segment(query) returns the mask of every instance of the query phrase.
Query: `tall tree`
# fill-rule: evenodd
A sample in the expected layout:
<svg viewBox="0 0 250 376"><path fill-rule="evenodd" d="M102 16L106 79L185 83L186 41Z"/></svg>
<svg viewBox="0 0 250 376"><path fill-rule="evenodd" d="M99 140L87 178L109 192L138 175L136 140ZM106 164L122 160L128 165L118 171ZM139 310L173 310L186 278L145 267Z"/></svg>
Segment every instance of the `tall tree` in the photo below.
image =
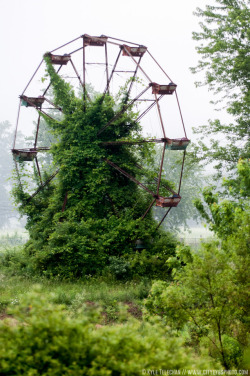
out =
<svg viewBox="0 0 250 376"><path fill-rule="evenodd" d="M191 69L195 73L205 71L205 79L201 82L197 82L197 86L206 85L218 96L217 104L226 105L227 111L233 118L233 122L226 124L217 119L209 121L209 124L196 129L195 133L203 135L195 149L195 156L203 163L216 162L216 168L220 174L223 168L229 170L236 167L237 161L241 158L249 157L250 151L249 131L250 75L250 60L249 49L250 45L249 40L250 34L249 21L250 17L249 0L214 0L214 5L206 5L205 10L198 8L195 14L203 19L200 25L201 31L193 33L193 39L199 42L197 49L198 53L202 56L196 67ZM223 135L224 142L220 141Z"/></svg>

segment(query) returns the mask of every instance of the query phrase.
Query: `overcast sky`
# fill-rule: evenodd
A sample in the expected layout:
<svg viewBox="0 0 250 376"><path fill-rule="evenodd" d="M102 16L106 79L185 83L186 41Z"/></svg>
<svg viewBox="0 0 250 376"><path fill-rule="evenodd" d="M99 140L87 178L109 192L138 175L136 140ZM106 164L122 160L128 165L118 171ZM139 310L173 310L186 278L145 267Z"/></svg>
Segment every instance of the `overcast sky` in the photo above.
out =
<svg viewBox="0 0 250 376"><path fill-rule="evenodd" d="M19 101L18 97L22 92L42 58L44 52L51 50L85 33L92 35L106 35L139 43L147 46L153 55L159 62L169 75L178 85L178 91L188 135L191 136L191 128L206 123L208 119L217 116L209 102L213 98L206 88L195 89L194 81L199 78L190 73L189 67L197 65L198 55L195 50L195 43L192 39L192 31L199 30L199 19L192 14L198 5L202 7L213 0L157 0L153 1L137 0L116 1L112 0L72 0L68 1L60 0L0 0L1 9L0 14L1 62L1 102L0 121L8 120L14 125L16 121L17 111Z"/></svg>

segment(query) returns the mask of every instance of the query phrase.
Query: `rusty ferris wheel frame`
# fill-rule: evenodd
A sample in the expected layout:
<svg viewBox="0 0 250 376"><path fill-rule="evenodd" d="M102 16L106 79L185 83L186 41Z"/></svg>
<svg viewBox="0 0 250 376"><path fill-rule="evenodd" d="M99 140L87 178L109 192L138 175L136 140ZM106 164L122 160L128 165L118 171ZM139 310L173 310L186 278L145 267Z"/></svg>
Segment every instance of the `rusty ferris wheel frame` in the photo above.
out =
<svg viewBox="0 0 250 376"><path fill-rule="evenodd" d="M139 122L154 106L157 110L163 138L144 139L125 141L121 140L106 142L101 142L103 146L111 146L118 147L125 144L130 145L138 145L144 143L159 143L163 144L161 159L157 178L154 179L156 189L153 191L110 160L105 159L105 161L110 167L115 169L146 191L152 196L152 200L150 204L146 209L141 218L144 219L147 214L154 205L167 209L158 225L158 227L162 224L172 207L177 207L181 199L180 192L182 180L186 149L190 141L187 137L184 122L176 89L177 85L173 83L169 76L148 50L146 46L112 37L103 35L99 37L84 34L43 55L49 57L52 64L59 66L56 73L59 73L62 67L70 63L83 91L83 102L91 101L87 88L86 72L87 64L86 58L87 48L104 47L105 63L104 61L106 81L103 96L110 93L110 86L115 74L125 72L132 74L132 78L128 87L127 96L127 101L120 111L98 132L98 136L105 131L108 127L112 126L113 122L135 103L141 101L149 101L150 103L139 115L135 122ZM51 82L44 91L42 95L35 97L28 97L25 93L44 61L43 58L20 96L17 119L12 152L18 176L18 161L35 161L40 181L40 184L34 193L29 197L29 201L48 185L52 179L60 172L58 168L46 181L42 181L37 155L39 152L43 152L50 149L48 146L38 147L38 138L41 113L50 118L54 118L44 110L43 106L46 102L55 110L62 112L62 109L54 104L46 95L51 85ZM159 196L159 191L161 183L164 159L166 149L169 150L183 150L183 156L178 189L175 191L167 185L163 185L171 195L168 197ZM30 107L36 109L39 113L36 130L33 148L16 148L16 142L21 106ZM163 96L175 95L183 129L184 134L184 138L168 138L165 130L164 123L159 103ZM167 79L170 83L157 83L151 80L151 79L141 65L142 59L147 53L154 63ZM131 99L130 96L137 74L141 73L147 81L146 87L138 94ZM55 52L79 40L83 40L81 46L69 53L61 55L55 54ZM134 69L129 71L127 70L122 71L117 69L119 63L123 56L132 61L134 65ZM118 52L114 63L109 70L108 45L114 46L118 48ZM80 51L82 54L82 78L80 75L73 61L72 56ZM149 94L151 88L151 95L150 99L145 99L144 94ZM67 196L66 194L62 210L64 210L67 202ZM142 166L137 165L138 169L143 169ZM19 177L20 185L21 181Z"/></svg>

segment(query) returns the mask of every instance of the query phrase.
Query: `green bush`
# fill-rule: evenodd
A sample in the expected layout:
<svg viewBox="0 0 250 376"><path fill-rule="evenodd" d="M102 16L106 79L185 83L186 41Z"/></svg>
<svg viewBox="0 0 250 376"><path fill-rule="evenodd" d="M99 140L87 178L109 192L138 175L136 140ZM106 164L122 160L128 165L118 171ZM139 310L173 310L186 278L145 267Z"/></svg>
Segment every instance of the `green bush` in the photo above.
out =
<svg viewBox="0 0 250 376"><path fill-rule="evenodd" d="M228 369L236 367L242 362L243 354L243 349L247 344L247 333L249 328L248 311L248 294L245 288L248 284L247 278L242 279L242 271L248 260L241 257L236 252L230 255L228 250L218 248L216 243L204 244L197 254L193 254L192 261L176 271L174 283L159 281L154 282L148 297L145 302L145 317L149 318L153 315L160 315L165 323L170 326L173 332L177 332L182 336L183 330L187 339L186 343L200 349L204 345L211 356L215 359L221 361L222 366Z"/></svg>
<svg viewBox="0 0 250 376"><path fill-rule="evenodd" d="M130 264L126 259L119 257L113 256L109 258L109 266L105 270L118 279L125 279L129 277L130 275Z"/></svg>
<svg viewBox="0 0 250 376"><path fill-rule="evenodd" d="M135 252L129 256L130 266L130 272L133 277L147 277L150 279L170 279L171 275L172 267L168 265L167 260L171 257L175 256L176 252L177 242L175 238L170 234L166 233L147 244L147 248L139 252Z"/></svg>
<svg viewBox="0 0 250 376"><path fill-rule="evenodd" d="M121 256L113 256L109 258L107 267L105 268L104 273L114 277L119 280L137 279L142 277L150 280L157 279L169 280L171 278L171 274L173 267L168 261L171 258L176 258L176 249L178 250L177 241L174 236L169 233L164 233L154 239L146 240L143 241L145 248L139 250L134 246L133 252L128 252Z"/></svg>
<svg viewBox="0 0 250 376"><path fill-rule="evenodd" d="M24 252L23 247L14 247L7 249L4 253L0 254L0 266L2 270L7 270L8 274L10 275L14 275L19 274L23 276L29 277L34 275L35 273L35 269L33 263L28 255Z"/></svg>
<svg viewBox="0 0 250 376"><path fill-rule="evenodd" d="M215 359L221 362L221 364L225 360L228 365L229 368L232 369L236 367L241 368L241 365L243 361L243 349L239 342L236 339L224 334L222 337L222 344L224 352L223 357L224 355L224 359L223 358L221 352L219 352L217 347L210 341L206 338L207 339L203 338L202 345L206 346L209 350L210 355Z"/></svg>
<svg viewBox="0 0 250 376"><path fill-rule="evenodd" d="M146 250L141 251L143 252L138 252L132 253L126 257L114 257L109 258L109 265L105 269L104 274L109 273L108 275L114 277L118 280L125 280L143 278L150 280L158 278L165 279L171 278L171 270L166 262L168 258L168 256L161 253L153 254Z"/></svg>
<svg viewBox="0 0 250 376"><path fill-rule="evenodd" d="M166 330L158 323L144 323L134 320L122 325L102 327L96 325L97 316L95 311L89 312L85 310L78 318L70 318L66 313L63 306L51 304L52 297L46 298L38 291L34 291L22 297L20 304L13 308L11 312L13 316L12 320L6 320L0 323L0 375L49 375L53 376L72 375L78 376L83 375L141 375L143 370L155 370L208 369L211 365L207 360L198 358L188 349L183 347L180 339L171 338ZM213 365L213 369L217 367Z"/></svg>
<svg viewBox="0 0 250 376"><path fill-rule="evenodd" d="M106 233L101 227L90 237L90 227L86 228L86 223L77 225L70 233L69 223L61 223L61 230L49 240L49 245L41 249L33 250L34 245L33 241L26 244L25 248L13 248L0 255L0 266L8 270L8 273L14 274L18 274L29 277L38 276L44 276L45 278L62 279L69 279L80 278L85 279L89 276L99 276L108 277L108 280L128 280L142 278L151 279L161 279L166 280L170 279L173 268L178 269L179 265L184 265L179 249L184 247L177 246L178 242L171 234L163 234L145 243L147 248L139 251L135 249L135 244L128 244L120 254L113 238L113 245L108 239L110 232ZM88 232L88 236L84 236L85 232ZM168 260L178 260L174 262ZM114 255L109 256L110 253Z"/></svg>

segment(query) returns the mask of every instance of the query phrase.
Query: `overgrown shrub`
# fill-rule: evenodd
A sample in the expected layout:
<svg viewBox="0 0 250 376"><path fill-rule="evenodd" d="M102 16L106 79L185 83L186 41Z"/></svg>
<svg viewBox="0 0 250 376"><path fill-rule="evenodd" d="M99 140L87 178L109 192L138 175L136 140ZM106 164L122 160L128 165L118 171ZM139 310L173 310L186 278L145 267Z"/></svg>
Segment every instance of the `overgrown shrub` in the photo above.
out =
<svg viewBox="0 0 250 376"><path fill-rule="evenodd" d="M87 100L83 104L83 98L78 98L71 87L57 74L48 57L46 57L47 73L51 81L54 103L61 107L63 115L60 121L41 115L46 121L48 129L53 135L55 140L49 151L53 159L53 168L58 170L56 177L43 190L34 175L34 183L38 184L39 192L34 196L26 189L27 181L24 163L14 186L13 193L21 213L27 216L27 228L31 237L24 248L35 269L46 276L55 276L63 278L77 278L100 273L108 264L111 256L119 257L133 253L136 240L141 239L147 243L153 242L163 233L157 228L157 224L150 211L142 221L142 216L152 200L152 195L140 188L133 179L129 179L106 162L111 161L139 180L143 180L149 189L155 190L155 177L153 160L154 148L149 142L138 145L124 144L118 147L104 144L108 141L132 140L130 138L141 138L141 125L136 121L137 115L130 107L125 111L123 98L113 98L108 95L98 96L91 101ZM170 194L163 184L160 187L159 195ZM113 124L100 134L98 133L111 120ZM43 182L48 179L47 171L42 171ZM155 255L153 243L149 250ZM137 165L144 165L144 170L139 169ZM172 182L167 182L169 186L173 186ZM121 273L116 273L119 279ZM20 186L20 179L24 183ZM118 114L117 119L112 120Z"/></svg>
<svg viewBox="0 0 250 376"><path fill-rule="evenodd" d="M171 278L172 264L168 263L169 258L176 257L176 249L178 249L178 243L174 236L169 233L164 233L155 238L142 242L145 248L139 249L134 248L133 252L125 253L122 257L114 256L109 258L108 266L105 268L104 273L109 273L109 275L121 280L135 279L140 278L146 278L150 280L155 279L160 279L167 280Z"/></svg>
<svg viewBox="0 0 250 376"><path fill-rule="evenodd" d="M118 279L125 279L130 277L130 263L125 259L120 257L114 256L113 256L109 258L109 265L106 269L107 272L110 272L111 275Z"/></svg>
<svg viewBox="0 0 250 376"><path fill-rule="evenodd" d="M1 254L0 255L0 266L2 270L6 270L6 271L9 275L13 275L20 274L27 277L34 276L36 272L32 261L28 255L24 252L23 247L13 247L6 250Z"/></svg>
<svg viewBox="0 0 250 376"><path fill-rule="evenodd" d="M242 361L244 347L247 346L247 333L249 329L248 314L249 298L246 288L248 284L249 277L243 281L239 272L242 268L244 263L248 263L249 257L244 260L235 252L217 248L216 243L204 244L197 254L193 254L192 261L184 266L176 273L174 282L168 282L158 281L153 284L149 296L145 302L145 315L150 318L154 314L162 317L165 323L181 336L184 330L187 339L187 343L199 349L204 345L210 355L221 362L222 366L228 369L238 366Z"/></svg>
<svg viewBox="0 0 250 376"><path fill-rule="evenodd" d="M39 292L34 291L23 297L19 305L12 310L13 318L0 323L0 375L45 375L52 376L73 375L77 376L84 375L140 375L145 370L159 370L206 369L211 368L211 364L205 359L197 358L190 349L183 348L181 339L172 338L160 324L154 323L141 323L135 320L122 325L107 327L96 327L96 315L95 311L83 312L81 318L73 319L66 315L63 306L54 305ZM213 369L217 367L213 365Z"/></svg>

